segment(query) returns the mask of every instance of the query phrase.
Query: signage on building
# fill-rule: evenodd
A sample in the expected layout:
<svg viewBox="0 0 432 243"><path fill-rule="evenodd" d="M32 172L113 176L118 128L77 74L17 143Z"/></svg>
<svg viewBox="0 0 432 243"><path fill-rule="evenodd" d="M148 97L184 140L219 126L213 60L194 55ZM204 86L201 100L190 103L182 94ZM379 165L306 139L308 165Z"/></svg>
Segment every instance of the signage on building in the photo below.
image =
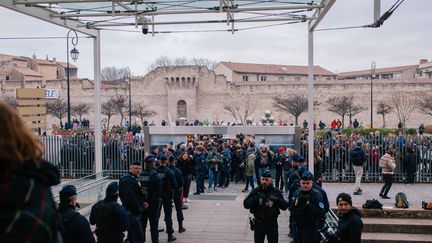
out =
<svg viewBox="0 0 432 243"><path fill-rule="evenodd" d="M48 99L58 99L59 97L60 89L45 89L45 98Z"/></svg>

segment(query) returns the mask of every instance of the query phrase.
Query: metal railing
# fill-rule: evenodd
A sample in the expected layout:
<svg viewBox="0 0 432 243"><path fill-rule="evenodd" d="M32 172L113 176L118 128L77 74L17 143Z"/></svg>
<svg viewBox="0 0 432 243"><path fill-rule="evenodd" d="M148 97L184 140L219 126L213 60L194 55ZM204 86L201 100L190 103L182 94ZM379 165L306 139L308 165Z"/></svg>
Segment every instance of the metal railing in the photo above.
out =
<svg viewBox="0 0 432 243"><path fill-rule="evenodd" d="M394 177L394 182L406 182L407 178L407 166L402 162L406 152L408 144L413 148L415 160L415 182L432 182L432 138L425 136L364 136L360 138L364 143L362 146L366 154L366 162L364 168L363 180L366 182L382 182L382 176L381 169L379 166L379 160L389 149L393 149L396 166ZM322 159L320 164L323 180L328 181L350 182L355 179L353 168L350 157L350 152L356 143L357 139L337 137L324 137L316 139L315 148L319 153ZM302 141L300 148L300 152L308 162L307 141Z"/></svg>
<svg viewBox="0 0 432 243"><path fill-rule="evenodd" d="M60 137L61 136L43 136L41 139L45 147L44 159L54 164L59 170L62 178L80 178L92 175L95 171L95 158L94 153L95 144L94 137L90 136ZM110 177L114 178L118 178L126 173L131 163L137 160L141 162L144 155L144 146L142 139L123 136L103 138L102 147L102 169L109 172Z"/></svg>
<svg viewBox="0 0 432 243"><path fill-rule="evenodd" d="M395 151L396 168L394 178L395 182L405 182L407 175L406 167L403 163L403 158L406 153L407 145L411 145L414 151L416 172L415 177L415 182L432 182L432 138L425 136L366 136L361 138L364 143L363 147L366 153L367 160L364 169L364 182L382 182L382 175L379 166L379 158L390 148ZM54 164L59 168L62 178L79 178L91 175L95 172L94 149L94 137L86 136L64 137L46 136L41 138L45 148L45 159ZM316 139L315 147L319 152L322 159L320 169L324 181L352 182L355 177L350 159L350 152L358 138L325 137ZM130 164L135 161L143 161L145 153L142 138L132 138L124 136L103 138L102 148L103 154L102 166L104 170L108 171L110 178L118 179L127 172ZM301 141L299 151L308 161L307 141Z"/></svg>

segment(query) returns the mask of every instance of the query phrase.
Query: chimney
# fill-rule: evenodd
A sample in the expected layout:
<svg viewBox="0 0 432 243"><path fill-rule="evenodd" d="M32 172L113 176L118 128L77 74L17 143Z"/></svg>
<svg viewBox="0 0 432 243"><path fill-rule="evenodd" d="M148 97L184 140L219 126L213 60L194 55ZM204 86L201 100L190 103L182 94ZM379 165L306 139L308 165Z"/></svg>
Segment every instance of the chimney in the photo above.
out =
<svg viewBox="0 0 432 243"><path fill-rule="evenodd" d="M48 62L49 58L48 55L46 55L46 59Z"/></svg>
<svg viewBox="0 0 432 243"><path fill-rule="evenodd" d="M424 64L428 63L428 59L420 59L419 64L422 65L420 64Z"/></svg>
<svg viewBox="0 0 432 243"><path fill-rule="evenodd" d="M53 61L56 62L56 58L54 57L53 56Z"/></svg>

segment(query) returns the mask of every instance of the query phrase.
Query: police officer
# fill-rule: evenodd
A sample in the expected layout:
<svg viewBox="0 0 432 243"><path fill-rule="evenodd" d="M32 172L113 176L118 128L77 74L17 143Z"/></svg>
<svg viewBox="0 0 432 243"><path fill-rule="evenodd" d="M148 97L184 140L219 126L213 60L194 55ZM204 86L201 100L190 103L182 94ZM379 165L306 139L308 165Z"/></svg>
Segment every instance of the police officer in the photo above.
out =
<svg viewBox="0 0 432 243"><path fill-rule="evenodd" d="M277 218L280 213L280 209L285 210L288 208L288 203L284 199L281 191L273 186L273 184L270 171L266 170L262 174L260 186L254 189L243 202L245 208L250 210L255 219L250 228L254 231L254 237L255 243L263 243L266 235L269 243L278 243L278 227Z"/></svg>
<svg viewBox="0 0 432 243"><path fill-rule="evenodd" d="M144 196L138 181L138 176L140 175L142 168L140 162L134 162L130 165L129 172L120 179L119 184L119 195L123 205L126 209L129 215L128 240L131 243L140 243L144 242L145 237L141 221L141 216L143 209L148 208L148 203L145 205Z"/></svg>
<svg viewBox="0 0 432 243"><path fill-rule="evenodd" d="M128 215L126 209L117 202L119 191L118 181L117 183L116 181L109 184L106 190L106 195L105 199L98 202L92 207L90 217L90 225L96 225L96 234L98 243L122 243L124 236L123 232L127 230L128 226Z"/></svg>
<svg viewBox="0 0 432 243"><path fill-rule="evenodd" d="M139 179L141 185L141 189L145 197L145 205L147 206L143 211L142 216L142 220L143 232L147 231L146 230L148 220L150 223L151 238L153 243L159 243L159 233L158 227L159 215L159 208L161 200L162 181L155 169L156 157L151 155L146 157L145 162L146 168L142 172ZM144 236L144 242L145 240L145 234Z"/></svg>
<svg viewBox="0 0 432 243"><path fill-rule="evenodd" d="M319 238L319 225L325 215L325 208L322 196L320 192L313 188L313 175L309 171L305 171L300 180L300 184L301 188L294 193L294 199L293 204L291 207L291 212L295 220L297 229L295 242L302 243L313 243L318 242Z"/></svg>
<svg viewBox="0 0 432 243"><path fill-rule="evenodd" d="M90 225L86 218L79 213L75 209L80 206L77 202L77 195L75 186L71 185L65 185L59 193L60 197L59 209L62 219L62 234L64 243L94 243L95 241L91 230Z"/></svg>
<svg viewBox="0 0 432 243"><path fill-rule="evenodd" d="M173 155L168 158L169 166L170 170L173 171L176 179L177 184L177 188L175 188L174 193L173 199L177 215L177 217L179 228L178 232L181 233L185 232L187 230L183 227L184 215L183 217L182 207L181 196L183 188L183 176L181 170L176 167L176 161Z"/></svg>
<svg viewBox="0 0 432 243"><path fill-rule="evenodd" d="M173 234L174 233L172 219L172 213L173 193L177 188L177 184L174 172L169 169L167 165L167 157L163 154L160 159L160 166L156 170L158 174L162 180L162 190L161 194L162 202L159 209L160 212L163 206L164 212L164 222L165 220L168 236L168 243L176 240Z"/></svg>

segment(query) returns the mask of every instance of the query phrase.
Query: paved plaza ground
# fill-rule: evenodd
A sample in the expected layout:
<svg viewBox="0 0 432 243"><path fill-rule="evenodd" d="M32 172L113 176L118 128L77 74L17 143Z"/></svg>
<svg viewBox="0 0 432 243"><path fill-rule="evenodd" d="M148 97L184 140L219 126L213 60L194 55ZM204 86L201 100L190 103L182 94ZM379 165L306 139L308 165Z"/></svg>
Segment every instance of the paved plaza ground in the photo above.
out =
<svg viewBox="0 0 432 243"><path fill-rule="evenodd" d="M247 193L242 193L243 184L236 184L232 183L229 188L221 189L216 192L208 193L197 196L191 196L191 203L189 209L184 210L186 232L181 234L176 233L177 243L191 243L196 242L217 243L230 242L234 243L247 242L253 242L253 233L249 228L248 218L249 212L243 208L243 201ZM425 200L432 201L432 188L430 184L416 184L412 185L400 184L394 184L389 194L392 198L387 200L379 199L378 195L381 188L382 184L362 184L363 195L357 196L352 195L353 187L353 183L325 183L323 187L328 193L331 206L335 207L335 199L338 193L343 192L348 192L353 196L353 205L360 207L368 199L377 198L383 203L385 208L393 208L395 194L400 191L405 192L411 205L411 209L421 209L421 201ZM289 242L288 231L289 233L288 225L289 211L282 211L278 219L279 225L279 242ZM167 234L163 232L160 235L161 242L167 242ZM178 227L176 223L175 214L175 210L173 210L174 229L177 231ZM191 192L195 192L195 184L192 183ZM164 226L163 214L159 225ZM151 236L147 230L147 237Z"/></svg>

